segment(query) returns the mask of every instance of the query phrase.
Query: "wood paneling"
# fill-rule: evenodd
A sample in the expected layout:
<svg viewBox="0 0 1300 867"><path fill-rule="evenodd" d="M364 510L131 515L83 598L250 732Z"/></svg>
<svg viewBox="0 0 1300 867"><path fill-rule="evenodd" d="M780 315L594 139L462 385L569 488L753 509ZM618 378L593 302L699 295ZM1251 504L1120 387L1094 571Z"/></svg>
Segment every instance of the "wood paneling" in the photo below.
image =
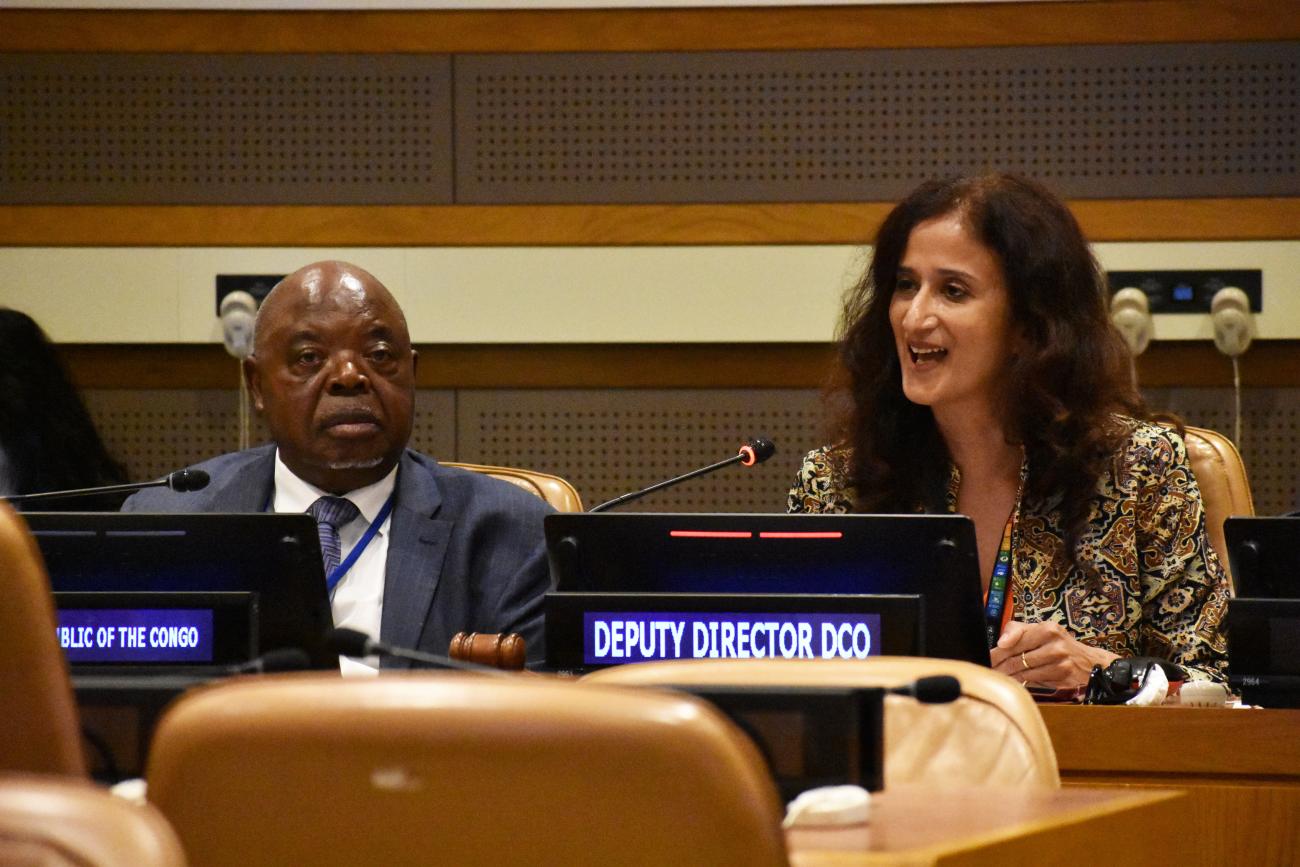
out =
<svg viewBox="0 0 1300 867"><path fill-rule="evenodd" d="M827 382L835 359L832 347L822 344L725 344L461 345L433 344L417 347L420 353L417 385L426 388L818 388ZM81 345L59 347L79 387L106 389L230 388L232 361L219 345ZM1206 387L1231 385L1231 367L1209 342L1169 342L1154 344L1139 360L1140 381L1147 387ZM1256 341L1241 361L1243 383L1248 387L1300 387L1300 341Z"/></svg>
<svg viewBox="0 0 1300 867"><path fill-rule="evenodd" d="M1053 741L1061 771L1164 776L1174 774L1192 777L1225 776L1273 781L1282 777L1300 785L1300 740L1294 736L1300 725L1300 710L1245 711L1232 709L1180 708L1083 707L1070 705L1046 705L1039 707ZM1099 737L1100 732L1124 733L1116 737Z"/></svg>
<svg viewBox="0 0 1300 867"><path fill-rule="evenodd" d="M0 52L343 52L451 52L652 51L1093 44L1146 42L1283 40L1300 38L1300 0L1098 0L1091 2L941 4L844 7L367 12L31 10L0 10ZM42 206L0 207L0 245L236 246L856 243L867 239L888 208L887 203L567 206L332 207ZM1300 237L1300 199L1249 199L1076 201L1075 210L1093 240L1275 239Z"/></svg>
<svg viewBox="0 0 1300 867"><path fill-rule="evenodd" d="M1294 735L1300 723L1300 711L1181 708L1084 707L1042 705L1040 709L1054 745L1063 782L1068 786L1113 785L1180 788L1188 792L1181 823L1196 840L1196 864L1294 864L1300 856L1300 829L1294 820L1300 808L1300 741Z"/></svg>
<svg viewBox="0 0 1300 867"><path fill-rule="evenodd" d="M87 52L464 52L633 51L974 46L1292 39L1300 35L1300 4L1290 0L1119 0L1108 2L986 3L844 7L366 12L308 12L11 10L0 12L0 51Z"/></svg>
<svg viewBox="0 0 1300 867"><path fill-rule="evenodd" d="M866 243L892 204L878 203L796 204L441 206L0 206L0 245L27 246L470 246L781 244ZM1267 240L1300 238L1300 198L1246 198L1234 199L1077 200L1069 203L1092 241Z"/></svg>

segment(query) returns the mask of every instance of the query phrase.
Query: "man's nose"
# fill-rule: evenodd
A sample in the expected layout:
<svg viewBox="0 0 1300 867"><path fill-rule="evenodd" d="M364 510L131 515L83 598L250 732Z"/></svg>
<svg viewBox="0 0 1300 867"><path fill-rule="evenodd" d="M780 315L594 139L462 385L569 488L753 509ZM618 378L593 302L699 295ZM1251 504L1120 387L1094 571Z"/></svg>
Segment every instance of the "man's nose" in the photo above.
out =
<svg viewBox="0 0 1300 867"><path fill-rule="evenodd" d="M340 392L345 393L364 390L369 386L368 376L351 353L339 356L333 364L329 387L331 392Z"/></svg>

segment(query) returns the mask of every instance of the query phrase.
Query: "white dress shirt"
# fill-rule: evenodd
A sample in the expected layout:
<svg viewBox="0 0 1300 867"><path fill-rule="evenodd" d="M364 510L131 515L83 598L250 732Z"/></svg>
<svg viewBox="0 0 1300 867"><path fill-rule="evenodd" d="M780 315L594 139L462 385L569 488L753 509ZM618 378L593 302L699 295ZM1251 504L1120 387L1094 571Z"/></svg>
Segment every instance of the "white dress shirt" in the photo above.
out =
<svg viewBox="0 0 1300 867"><path fill-rule="evenodd" d="M376 639L380 637L386 564L391 517L390 513L356 561L335 587L330 602L335 627L354 629ZM360 517L338 528L341 557L344 561L395 490L397 467L382 479L370 485L344 494L360 511ZM275 460L273 506L274 511L284 513L306 512L319 497L331 495L296 476L283 462L277 449ZM339 657L342 674L377 674L379 667L378 657L361 658Z"/></svg>

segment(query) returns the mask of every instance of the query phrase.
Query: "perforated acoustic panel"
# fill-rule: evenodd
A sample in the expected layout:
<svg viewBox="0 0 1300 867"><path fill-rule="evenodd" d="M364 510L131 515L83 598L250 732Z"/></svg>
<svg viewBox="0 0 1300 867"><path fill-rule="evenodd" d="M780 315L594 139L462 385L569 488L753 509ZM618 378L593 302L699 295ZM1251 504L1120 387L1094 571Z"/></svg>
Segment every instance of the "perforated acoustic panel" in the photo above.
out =
<svg viewBox="0 0 1300 867"><path fill-rule="evenodd" d="M745 438L763 434L779 447L775 456L752 469L735 465L654 494L624 508L642 511L785 511L785 497L803 453L818 444L819 404L815 391L765 390L477 391L460 392L458 423L459 454L488 463L514 463L561 475L574 483L588 506L734 455Z"/></svg>
<svg viewBox="0 0 1300 867"><path fill-rule="evenodd" d="M445 203L451 200L450 57L442 55L66 55L10 54L0 57L0 203Z"/></svg>
<svg viewBox="0 0 1300 867"><path fill-rule="evenodd" d="M1018 171L1039 178L1071 198L1279 195L1300 194L1297 124L1300 42L1007 48L760 52L487 55L456 57L457 200L463 202L830 201L895 199L930 177L995 169Z"/></svg>
<svg viewBox="0 0 1300 867"><path fill-rule="evenodd" d="M1258 43L827 51L464 55L449 55L231 55L7 54L0 57L0 203L445 203L453 200L466 203L882 200L897 198L927 177L995 168L1020 171L1044 179L1069 197L1296 195L1300 190L1297 143L1298 43Z"/></svg>
<svg viewBox="0 0 1300 867"><path fill-rule="evenodd" d="M413 447L439 458L527 467L561 475L576 484L587 506L729 456L744 437L764 433L778 444L778 453L765 464L751 469L732 467L652 495L626 508L647 511L783 511L785 495L803 453L822 443L820 400L812 390L570 390L536 391L480 390L423 390L418 392ZM110 450L129 467L132 478L148 479L237 447L237 393L233 391L88 391L86 401ZM1244 395L1243 452L1258 514L1277 514L1300 506L1300 389L1248 389ZM1233 435L1233 403L1230 389L1152 389L1145 394L1152 407L1179 412L1187 422ZM257 426L252 441L265 441L265 428Z"/></svg>
<svg viewBox="0 0 1300 867"><path fill-rule="evenodd" d="M1237 445L1243 456L1257 513L1263 515L1278 514L1300 508L1300 388L1244 389L1242 404L1242 436ZM1189 424L1209 428L1234 438L1235 409L1232 389L1226 388L1190 388L1186 389L1150 389L1143 392L1152 408L1167 409L1177 413Z"/></svg>
<svg viewBox="0 0 1300 867"><path fill-rule="evenodd" d="M238 448L238 391L230 390L87 390L84 395L89 410L110 453L126 465L133 481L157 478L168 472ZM455 450L455 400L453 391L425 390L417 392L412 446L433 455L452 455ZM269 440L267 429L254 412L251 442L255 446Z"/></svg>

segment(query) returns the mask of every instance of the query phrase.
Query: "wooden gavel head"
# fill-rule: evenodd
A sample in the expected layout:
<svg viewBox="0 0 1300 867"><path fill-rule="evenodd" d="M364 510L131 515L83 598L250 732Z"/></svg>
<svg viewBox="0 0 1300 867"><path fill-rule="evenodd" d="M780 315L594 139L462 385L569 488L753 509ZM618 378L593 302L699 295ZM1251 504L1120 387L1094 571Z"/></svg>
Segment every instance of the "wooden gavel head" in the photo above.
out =
<svg viewBox="0 0 1300 867"><path fill-rule="evenodd" d="M520 671L524 668L526 652L526 643L524 638L517 633L501 634L487 634L459 632L452 637L448 654L451 658L507 670Z"/></svg>

